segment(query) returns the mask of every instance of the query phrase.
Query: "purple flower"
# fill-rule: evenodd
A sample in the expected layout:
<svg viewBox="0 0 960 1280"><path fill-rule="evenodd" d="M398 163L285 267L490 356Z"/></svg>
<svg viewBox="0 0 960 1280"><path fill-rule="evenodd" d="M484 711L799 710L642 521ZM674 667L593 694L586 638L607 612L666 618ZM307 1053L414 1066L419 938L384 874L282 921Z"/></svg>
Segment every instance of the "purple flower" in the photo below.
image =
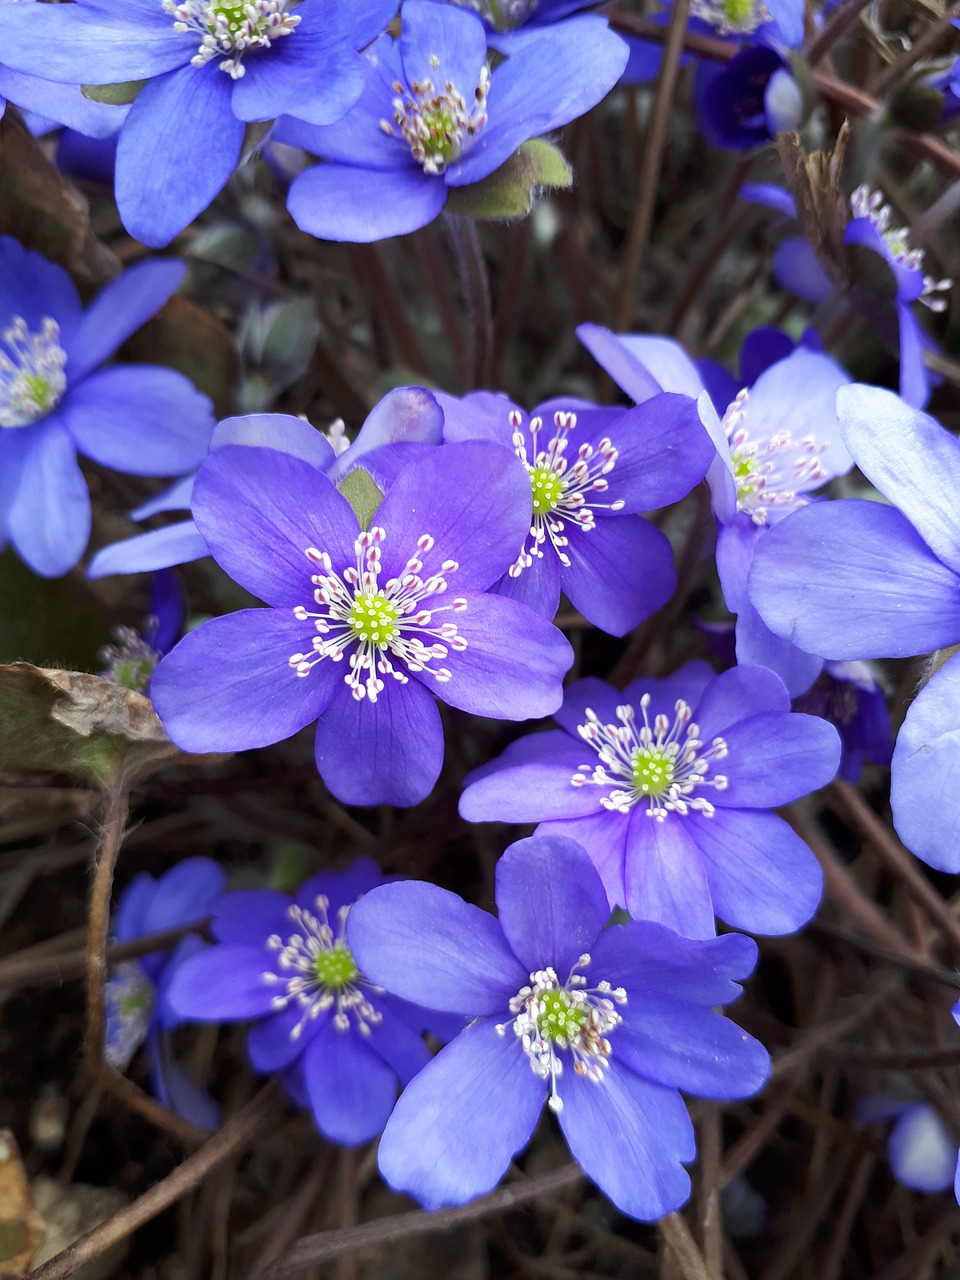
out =
<svg viewBox="0 0 960 1280"><path fill-rule="evenodd" d="M744 49L725 65L701 62L698 67L696 81L696 104L702 132L709 143L725 149L744 150L763 146L772 141L776 134L797 128L803 115L803 96L786 60L767 45L756 45Z"/></svg>
<svg viewBox="0 0 960 1280"><path fill-rule="evenodd" d="M413 881L373 889L355 908L348 923L348 943L365 971L393 993L436 1010L468 1016L472 1022L406 1087L381 1138L378 1164L386 1181L431 1209L463 1203L490 1190L530 1139L546 1099L584 1171L624 1213L648 1221L678 1208L689 1197L689 1178L680 1165L695 1158L693 1129L678 1089L713 1098L743 1098L755 1093L766 1080L770 1059L757 1041L711 1010L740 994L735 980L747 977L755 962L756 944L739 934L693 943L655 924L640 922L605 928L609 913L605 892L582 846L562 837L536 837L511 844L496 867L497 919L440 887Z"/></svg>
<svg viewBox="0 0 960 1280"><path fill-rule="evenodd" d="M194 467L205 454L214 423L211 403L180 372L155 366L123 364L100 368L116 349L166 302L185 275L183 262L157 261L137 265L104 288L85 311L68 273L10 238L0 237L0 548L9 541L34 572L49 577L64 574L78 562L87 544L91 521L90 497L76 457L78 452L100 464L137 475L172 476Z"/></svg>
<svg viewBox="0 0 960 1280"><path fill-rule="evenodd" d="M888 1160L895 1178L908 1189L931 1193L937 1193L953 1186L958 1165L957 1142L934 1107L926 1101L904 1101L882 1095L863 1099L857 1109L857 1120L864 1125L880 1120L896 1119L889 1133L887 1145Z"/></svg>
<svg viewBox="0 0 960 1280"><path fill-rule="evenodd" d="M4 6L0 18L4 62L17 70L69 85L149 81L136 97L121 134L116 167L116 196L121 218L129 232L153 247L165 245L204 209L220 191L240 161L247 122L269 121L286 112L323 125L340 118L356 100L364 82L357 50L380 33L395 11L394 0L301 0L254 0L243 6L239 0L126 0L114 5L99 0L78 0L70 5Z"/></svg>
<svg viewBox="0 0 960 1280"><path fill-rule="evenodd" d="M551 401L526 414L505 397L481 391L460 399L437 394L445 416L444 436L449 441L489 439L513 450L529 477L533 501L532 520L518 556L494 590L520 600L549 619L556 613L561 590L589 621L609 634L624 635L668 600L677 584L667 537L637 515L681 500L704 475L714 452L691 397L659 394L634 410L604 409L578 400Z"/></svg>
<svg viewBox="0 0 960 1280"><path fill-rule="evenodd" d="M770 670L742 665L715 677L705 663L693 661L665 680L638 679L621 692L590 676L569 686L558 719L561 729L518 739L496 760L469 775L459 810L469 821L539 822L538 833L567 835L583 843L604 883L610 907L625 907L634 918L657 921L689 937L713 937L715 914L738 929L778 935L798 929L815 912L821 893L821 869L805 843L772 810L824 785L836 774L841 746L835 728L816 717L790 713L788 691Z"/></svg>
<svg viewBox="0 0 960 1280"><path fill-rule="evenodd" d="M157 1100L184 1118L209 1129L219 1128L221 1113L215 1102L186 1075L173 1058L169 1033L182 1021L168 1000L170 985L181 964L204 945L196 935L187 934L170 950L152 953L111 966L106 985L106 1020L104 1056L118 1071L124 1071L138 1048L146 1042L150 1065L151 1085ZM139 873L120 897L113 922L113 938L119 942L204 921L225 885L225 875L219 865L207 858L197 857L184 860L156 880L147 873Z"/></svg>
<svg viewBox="0 0 960 1280"><path fill-rule="evenodd" d="M893 746L886 698L867 663L827 661L820 675L810 689L793 701L793 710L819 716L833 724L841 735L842 755L838 776L850 782L857 782L865 764L889 765Z"/></svg>
<svg viewBox="0 0 960 1280"><path fill-rule="evenodd" d="M815 505L793 514L759 543L748 583L750 598L768 626L795 644L837 660L914 655L957 645L960 627L960 443L938 423L891 392L855 384L838 392L837 408L843 440L863 474L891 504L850 499ZM893 753L891 801L895 828L908 848L933 867L960 872L960 738L960 656L954 654L932 676L909 708Z"/></svg>
<svg viewBox="0 0 960 1280"><path fill-rule="evenodd" d="M415 805L428 794L440 773L444 738L433 690L448 703L471 713L514 720L547 715L561 703L561 678L572 662L572 650L560 632L521 603L488 593L515 557L529 522L530 484L515 460L499 446L478 442L434 448L401 470L367 530L361 530L351 506L328 479L300 459L269 450L227 447L211 455L199 472L193 495L193 515L211 553L236 581L271 605L214 619L191 633L159 664L151 684L154 702L171 738L187 751L236 750L272 744L318 719L315 760L330 791L345 803Z"/></svg>
<svg viewBox="0 0 960 1280"><path fill-rule="evenodd" d="M227 445L270 448L302 459L337 483L360 462L384 489L402 466L424 448L441 443L443 416L433 395L417 386L390 391L370 413L353 443L347 443L340 422L327 433L320 432L302 419L284 414L253 414L225 419L216 426L209 444L211 452ZM209 554L206 543L192 517L104 547L92 557L87 573L90 578L155 570L188 563ZM186 477L130 513L133 519L146 519L161 513L190 510L195 475Z"/></svg>
<svg viewBox="0 0 960 1280"><path fill-rule="evenodd" d="M928 400L932 381L923 361L923 351L936 347L916 319L910 306L917 300L933 312L943 312L948 304L943 295L952 286L952 280L934 278L923 272L924 250L911 246L909 227L891 227L892 213L881 193L861 184L850 197L852 218L844 230L844 245L865 248L882 257L892 273L900 344L900 393L909 404L922 408ZM782 286L811 302L822 302L834 292L835 285L806 239L791 237L778 246L774 260L775 275ZM741 188L740 197L771 208L795 221L796 209L792 195L776 185L748 184Z"/></svg>
<svg viewBox="0 0 960 1280"><path fill-rule="evenodd" d="M400 40L385 34L368 49L366 87L353 110L335 125L315 128L284 122L281 139L319 156L326 162L301 173L291 185L287 206L299 227L313 235L332 240L366 242L411 232L433 221L445 206L450 189L475 183L493 173L526 141L567 124L601 100L618 79L627 57L626 45L600 20L583 19L562 26L508 57L491 74L488 69L486 32L480 19L458 6L425 0L405 0Z"/></svg>
<svg viewBox="0 0 960 1280"><path fill-rule="evenodd" d="M807 690L821 668L820 656L802 651L771 633L754 610L745 588L753 554L768 527L808 501L806 494L849 470L853 463L839 436L834 405L837 389L850 380L840 366L827 356L800 345L780 359L775 358L782 345L774 332L756 333L742 353L743 375L753 383L736 391L721 418L710 398L702 393L705 379L714 395L736 384L719 376L715 367L697 368L677 342L659 336L616 335L597 325L580 325L577 335L620 387L640 404L662 389L697 396L701 420L714 445L716 455L707 474L714 513L718 521L717 566L726 605L737 617L737 661L766 666L781 678L793 696Z"/></svg>
<svg viewBox="0 0 960 1280"><path fill-rule="evenodd" d="M378 1134L394 1106L398 1083L408 1082L431 1057L420 1032L430 1016L370 983L358 967L344 935L345 923L357 898L385 881L373 860L359 857L344 871L326 871L307 880L293 898L274 890L244 890L226 894L213 905L211 929L218 943L196 954L178 969L168 991L169 1002L183 1020L206 1021L255 1020L247 1041L249 1057L256 1071L281 1073L294 1095L305 1095L318 1128L330 1140L353 1146Z"/></svg>

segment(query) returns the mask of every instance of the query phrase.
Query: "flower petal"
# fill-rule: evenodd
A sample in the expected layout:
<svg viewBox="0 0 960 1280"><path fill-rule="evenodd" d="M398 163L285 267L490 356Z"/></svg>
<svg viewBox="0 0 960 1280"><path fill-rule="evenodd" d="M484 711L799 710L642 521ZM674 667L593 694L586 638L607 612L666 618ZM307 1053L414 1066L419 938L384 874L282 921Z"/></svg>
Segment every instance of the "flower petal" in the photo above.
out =
<svg viewBox="0 0 960 1280"><path fill-rule="evenodd" d="M788 803L825 785L833 779L839 766L841 746L839 736L833 725L815 716L796 713L765 712L729 726L722 735L729 751L727 757L715 765L715 771L728 777L727 788L713 792L711 799L718 808L771 808Z"/></svg>
<svg viewBox="0 0 960 1280"><path fill-rule="evenodd" d="M92 14L84 4L52 9L33 4L20 6L4 4L0 20L4 65L60 83L119 83L158 75L188 62L194 50L174 29L160 6L155 6L159 23L144 24L139 15Z"/></svg>
<svg viewBox="0 0 960 1280"><path fill-rule="evenodd" d="M189 957L176 969L167 991L167 1003L182 1019L208 1022L241 1020L258 1017L271 1012L276 988L264 980L263 975L269 966L269 957L263 946L231 943L212 946Z"/></svg>
<svg viewBox="0 0 960 1280"><path fill-rule="evenodd" d="M949 872L960 872L960 790L956 784L960 773L960 655L953 655L930 680L911 705L897 740L891 766L891 800L895 828L907 847L930 866Z"/></svg>
<svg viewBox="0 0 960 1280"><path fill-rule="evenodd" d="M696 1154L693 1127L679 1092L643 1080L632 1071L612 1062L599 1084L572 1071L564 1073L559 1091L564 1102L558 1118L571 1152L589 1177L622 1212L644 1221L652 1221L681 1207L690 1196L690 1179L679 1162L693 1160Z"/></svg>
<svg viewBox="0 0 960 1280"><path fill-rule="evenodd" d="M100 549L91 559L87 571L87 576L92 579L118 574L127 574L165 569L192 562L209 554L206 543L192 519L144 533Z"/></svg>
<svg viewBox="0 0 960 1280"><path fill-rule="evenodd" d="M18 483L7 511L7 533L19 555L35 572L44 577L56 577L65 573L79 561L90 537L91 511L88 489L77 461L74 443L58 414L54 413L32 426L18 429L24 433Z"/></svg>
<svg viewBox="0 0 960 1280"><path fill-rule="evenodd" d="M626 899L624 905L634 918L657 922L689 937L709 938L715 935L714 911L708 881L697 846L688 829L688 819L670 813L663 822L650 817L645 806L638 805L631 814L624 864Z"/></svg>
<svg viewBox="0 0 960 1280"><path fill-rule="evenodd" d="M903 515L880 503L846 499L834 502L813 504L789 516L758 541L748 582L749 595L765 624L803 649L833 659L909 656L954 643L960 635L960 597L957 575L938 561Z"/></svg>
<svg viewBox="0 0 960 1280"><path fill-rule="evenodd" d="M709 683L698 703L694 707L693 719L699 727L701 739L706 742L721 734L728 726L761 712L790 713L790 697L782 682L773 672L757 666L741 665L722 673Z"/></svg>
<svg viewBox="0 0 960 1280"><path fill-rule="evenodd" d="M409 233L429 224L439 215L447 199L447 187L441 177L428 175L417 165L381 171L328 162L308 168L294 179L288 195L287 208L300 229L320 239L358 243L368 243Z"/></svg>
<svg viewBox="0 0 960 1280"><path fill-rule="evenodd" d="M567 598L594 626L611 635L622 637L669 600L676 586L672 550L666 535L638 516L604 517L602 513L594 529L585 532L571 525L566 553L571 563L561 569L560 581Z"/></svg>
<svg viewBox="0 0 960 1280"><path fill-rule="evenodd" d="M358 701L343 683L345 664L325 660L319 665L333 667L341 684L318 721L314 752L318 769L330 792L343 803L360 805L391 804L402 808L416 805L430 793L441 771L443 756L443 730L434 695L416 680L400 685L388 676L375 704L366 697Z"/></svg>
<svg viewBox="0 0 960 1280"><path fill-rule="evenodd" d="M645 992L709 1006L724 1004L737 999L742 993L739 982L751 975L757 959L757 945L752 939L740 934L729 934L705 940L692 940L658 924L638 921L607 928L593 947L593 964L596 972L602 972L612 984L626 987L629 997L632 992Z"/></svg>
<svg viewBox="0 0 960 1280"><path fill-rule="evenodd" d="M928 1102L918 1102L906 1109L898 1119L891 1132L888 1143L888 1151L891 1168L898 1181L912 1189L930 1193L946 1190L953 1184L957 1159L957 1143L936 1111Z"/></svg>
<svg viewBox="0 0 960 1280"><path fill-rule="evenodd" d="M396 1099L398 1084L395 1072L353 1029L343 1032L336 1030L333 1019L329 1019L312 1039L303 1056L302 1071L314 1119L321 1133L332 1141L346 1145L355 1145L367 1141L380 1132L390 1115Z"/></svg>
<svg viewBox="0 0 960 1280"><path fill-rule="evenodd" d="M429 1209L462 1204L492 1189L506 1170L513 1155L528 1143L543 1105L545 1090L509 1027L501 1037L490 1019L468 1026L405 1088L380 1141L378 1161L382 1177L396 1190L408 1193Z"/></svg>
<svg viewBox="0 0 960 1280"><path fill-rule="evenodd" d="M584 744L556 731L522 740L525 752L532 758L513 761L517 753L509 748L502 758L503 768L491 768L479 777L472 775L461 797L459 812L468 821L538 822L550 818L576 817L601 812L600 800L606 789L589 786L574 787L570 780L592 754ZM543 754L537 758L532 754L539 748Z"/></svg>
<svg viewBox="0 0 960 1280"><path fill-rule="evenodd" d="M297 621L288 610L250 609L213 619L188 634L157 666L151 682L151 697L170 737L185 750L195 752L242 750L269 745L287 738L315 720L335 694L343 676L337 664L325 660L318 663L304 679L297 676L289 661L292 654L309 647L309 625Z"/></svg>
<svg viewBox="0 0 960 1280"><path fill-rule="evenodd" d="M716 914L733 927L767 935L780 935L795 932L813 916L820 902L823 876L818 862L804 841L780 818L771 813L718 808L712 818L699 817L692 831L704 865Z"/></svg>
<svg viewBox="0 0 960 1280"><path fill-rule="evenodd" d="M68 349L70 381L74 384L109 358L123 342L159 311L181 284L186 273L186 264L181 261L158 259L141 263L129 269L102 289L85 313Z"/></svg>
<svg viewBox="0 0 960 1280"><path fill-rule="evenodd" d="M289 896L272 889L234 890L225 894L213 905L211 931L219 942L256 943L264 942L273 934L285 935L291 922L287 913L290 902Z"/></svg>
<svg viewBox="0 0 960 1280"><path fill-rule="evenodd" d="M226 874L220 864L207 857L198 856L184 859L160 877L142 918L142 933L153 933L203 920L210 912L214 899L223 893L226 883Z"/></svg>
<svg viewBox="0 0 960 1280"><path fill-rule="evenodd" d="M586 816L544 821L539 824L534 833L539 836L565 836L582 845L587 852L594 867L603 882L610 908L623 907L626 900L624 876L630 814L602 810Z"/></svg>
<svg viewBox="0 0 960 1280"><path fill-rule="evenodd" d="M565 837L546 834L516 841L508 847L496 865L496 899L500 924L512 951L529 972L552 966L562 983L581 955L588 952L610 915L606 892L583 846Z"/></svg>
<svg viewBox="0 0 960 1280"><path fill-rule="evenodd" d="M350 911L347 924L347 942L363 974L392 994L432 1010L470 1015L505 1014L509 1001L530 976L507 944L502 928L493 916L444 889L426 882L403 881L379 886L363 896Z"/></svg>
<svg viewBox="0 0 960 1280"><path fill-rule="evenodd" d="M239 162L245 126L231 111L232 80L213 66L198 70L189 64L147 83L134 102L121 133L117 151L115 196L122 220L129 233L153 248L165 246L203 210L222 189Z"/></svg>

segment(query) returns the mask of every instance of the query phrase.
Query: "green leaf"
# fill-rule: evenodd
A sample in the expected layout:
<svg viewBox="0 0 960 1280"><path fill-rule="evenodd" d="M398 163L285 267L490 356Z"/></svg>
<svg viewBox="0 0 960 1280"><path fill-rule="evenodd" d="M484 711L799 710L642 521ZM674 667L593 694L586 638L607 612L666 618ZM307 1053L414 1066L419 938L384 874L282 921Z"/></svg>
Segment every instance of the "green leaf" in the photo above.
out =
<svg viewBox="0 0 960 1280"><path fill-rule="evenodd" d="M356 467L347 474L337 487L350 504L358 518L361 528L365 530L369 528L371 522L379 507L384 495L367 471L361 467Z"/></svg>
<svg viewBox="0 0 960 1280"><path fill-rule="evenodd" d="M501 167L487 177L469 186L450 188L445 208L447 212L485 219L502 219L522 217L530 213L538 188L570 188L573 180L572 168L557 147L542 139L532 139L523 144Z"/></svg>
<svg viewBox="0 0 960 1280"><path fill-rule="evenodd" d="M82 85L81 90L83 96L92 101L112 105L124 105L132 103L148 81L144 79L105 85Z"/></svg>

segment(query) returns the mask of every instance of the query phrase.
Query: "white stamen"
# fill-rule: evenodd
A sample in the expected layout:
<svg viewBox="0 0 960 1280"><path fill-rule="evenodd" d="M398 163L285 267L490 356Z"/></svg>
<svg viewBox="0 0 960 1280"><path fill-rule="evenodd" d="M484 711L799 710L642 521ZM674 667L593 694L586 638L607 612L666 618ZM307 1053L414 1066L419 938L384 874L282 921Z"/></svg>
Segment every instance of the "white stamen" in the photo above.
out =
<svg viewBox="0 0 960 1280"><path fill-rule="evenodd" d="M192 66L203 67L213 59L221 58L219 69L237 80L245 75L243 57L251 50L270 48L274 40L291 34L301 21L300 15L287 12L290 0L162 0L163 10L175 19L173 28L180 33L193 33L201 38L198 52L191 60Z"/></svg>
<svg viewBox="0 0 960 1280"><path fill-rule="evenodd" d="M735 35L741 36L752 34L763 24L771 21L771 14L762 0L692 0L691 15L709 24L722 36Z"/></svg>
<svg viewBox="0 0 960 1280"><path fill-rule="evenodd" d="M451 81L447 80L442 89L437 89L431 79L410 82L409 88L399 81L393 83L394 94L392 123L384 118L379 126L388 136L396 136L394 125L408 145L414 158L428 175L438 175L463 154L487 120L485 103L489 88L489 69L483 65L469 108L463 95ZM437 71L441 60L434 54L430 59L431 68Z"/></svg>
<svg viewBox="0 0 960 1280"><path fill-rule="evenodd" d="M855 189L850 198L851 212L855 218L867 217L879 233L890 255L896 263L912 271L922 271L925 251L921 248L911 248L909 244L909 227L891 227L892 213L891 206L884 204L883 192L873 191L864 183ZM937 279L928 275L923 275L923 289L917 300L934 312L943 312L947 306L947 300L940 295L950 291L954 282L950 279Z"/></svg>
<svg viewBox="0 0 960 1280"><path fill-rule="evenodd" d="M15 316L8 327L0 334L0 428L13 428L27 426L50 413L60 401L67 387L67 379L64 371L67 363L67 354L59 344L60 329L56 321L49 317L43 317L39 334L29 330L23 317Z"/></svg>

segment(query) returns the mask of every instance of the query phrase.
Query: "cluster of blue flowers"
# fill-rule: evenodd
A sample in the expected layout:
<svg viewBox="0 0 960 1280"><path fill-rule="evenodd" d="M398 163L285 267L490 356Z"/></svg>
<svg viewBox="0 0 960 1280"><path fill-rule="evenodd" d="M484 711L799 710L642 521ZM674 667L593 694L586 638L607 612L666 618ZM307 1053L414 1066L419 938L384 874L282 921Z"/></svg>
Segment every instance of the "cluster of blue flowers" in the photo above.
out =
<svg viewBox="0 0 960 1280"><path fill-rule="evenodd" d="M330 795L344 805L414 807L429 797L443 770L446 707L504 722L541 721L459 779L464 820L534 825L496 863L495 915L434 884L388 876L368 857L309 877L296 893L228 888L225 871L202 856L128 884L113 918L118 942L178 926L188 931L175 948L116 966L108 982L105 1057L120 1071L145 1043L157 1098L193 1123L216 1127L220 1109L177 1065L171 1032L185 1021L247 1021L250 1064L279 1078L328 1139L351 1146L377 1137L382 1177L432 1210L489 1192L531 1138L546 1101L582 1169L623 1213L651 1221L685 1204L696 1146L683 1094L723 1100L753 1097L770 1072L766 1049L716 1010L737 998L758 957L753 935L787 935L810 921L822 897L821 865L778 810L871 763L891 766L893 822L905 846L933 868L960 873L960 442L924 411L931 390L914 302L940 309L950 282L933 278L878 194L856 189L843 243L875 253L896 282L900 393L855 382L817 337L757 328L741 345L739 372L692 358L675 338L581 325L578 337L630 403L614 407L563 395L527 409L498 392L399 387L379 400L353 439L278 412L215 419L211 402L180 372L110 359L175 293L187 269L177 258L139 261L84 304L68 272L8 237L0 238L0 536L36 574L56 578L77 566L89 550L92 504L78 455L103 468L172 482L131 514L140 523L175 512L184 517L94 550L89 576L165 571L207 557L257 603L181 629L175 580L158 577L166 622L137 655L137 674L173 743L193 754L269 747L315 725L315 764ZM115 201L125 228L149 248L167 246L219 195L242 159L270 138L311 157L290 184L286 205L299 230L326 240L367 242L418 230L440 216L453 192L485 182L523 147L596 106L622 77L638 80L646 55L579 0L300 0L89 0L0 3L0 92L24 110L115 146ZM789 0L694 0L690 29L737 45L727 65L698 67L695 90L707 140L740 149L800 120L801 96L787 58L803 42L803 8ZM615 684L591 674L565 682L576 657L558 614L563 599L591 628L622 639L672 605L678 585L668 515L703 483L718 591L731 621L713 629L715 661L689 655ZM927 1104L882 1101L863 1117L896 1116L894 1167L909 1185L938 1189L957 1154ZM807 240L788 239L775 255L781 283L814 302L837 289ZM877 659L930 655L894 745ZM794 199L778 187L750 185L740 195L794 218ZM832 484L858 468L867 489L853 499Z"/></svg>

